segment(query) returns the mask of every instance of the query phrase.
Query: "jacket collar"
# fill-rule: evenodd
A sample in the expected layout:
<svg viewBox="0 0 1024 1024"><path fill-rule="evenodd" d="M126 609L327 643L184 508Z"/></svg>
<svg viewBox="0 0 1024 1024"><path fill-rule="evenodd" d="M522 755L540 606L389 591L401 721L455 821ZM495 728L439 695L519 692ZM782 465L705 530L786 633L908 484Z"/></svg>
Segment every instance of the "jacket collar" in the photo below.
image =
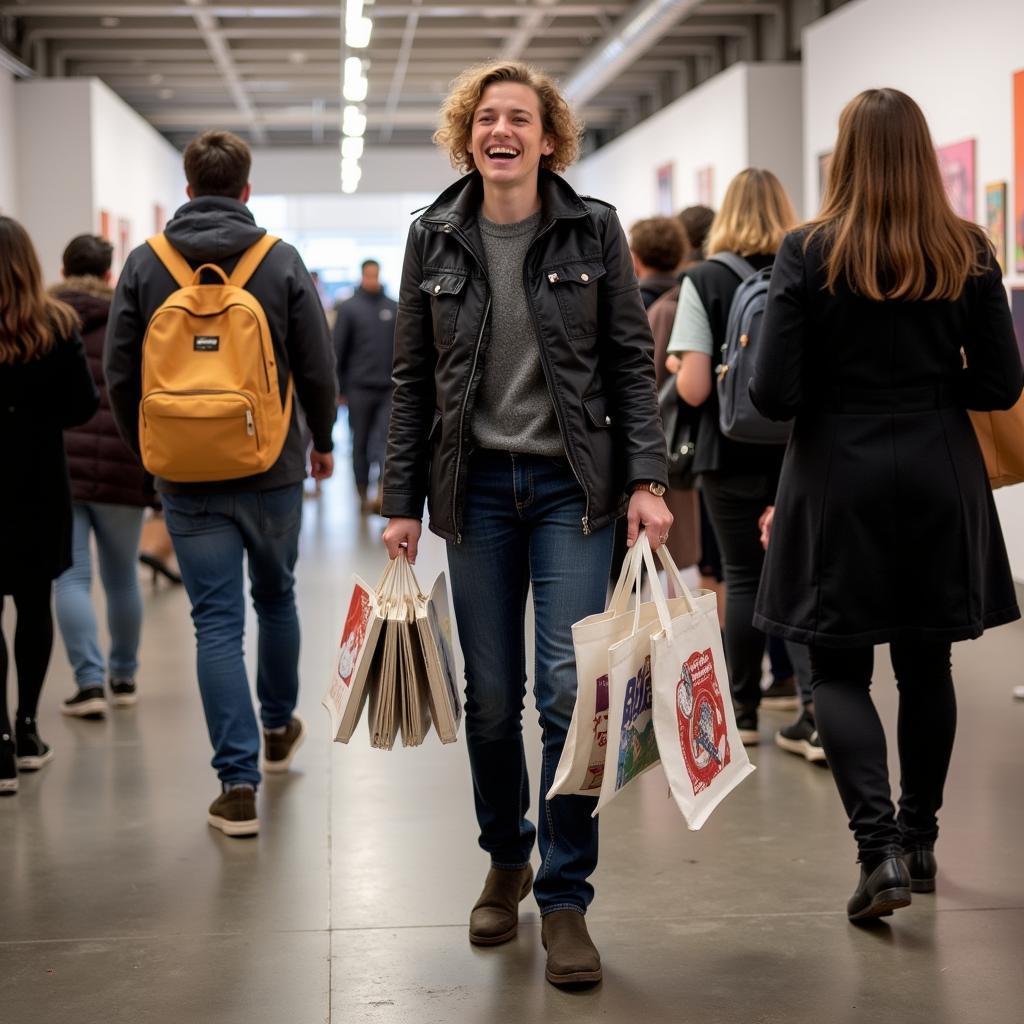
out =
<svg viewBox="0 0 1024 1024"><path fill-rule="evenodd" d="M450 186L421 214L421 221L427 224L450 224L465 232L475 229L483 196L483 184L479 172L474 171L465 175ZM554 220L579 218L587 215L589 211L583 200L561 176L542 168L539 172L538 187L541 199L542 225Z"/></svg>

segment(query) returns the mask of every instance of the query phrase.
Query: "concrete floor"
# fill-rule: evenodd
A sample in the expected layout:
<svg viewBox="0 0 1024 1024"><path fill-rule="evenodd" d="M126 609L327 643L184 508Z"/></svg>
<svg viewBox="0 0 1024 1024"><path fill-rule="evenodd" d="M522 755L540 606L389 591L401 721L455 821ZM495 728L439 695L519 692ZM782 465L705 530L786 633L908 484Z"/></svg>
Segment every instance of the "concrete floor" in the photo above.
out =
<svg viewBox="0 0 1024 1024"><path fill-rule="evenodd" d="M943 819L938 890L871 931L849 926L843 910L856 878L855 853L829 772L770 746L771 732L789 716L764 713L755 772L697 834L687 832L655 771L602 814L602 855L589 922L604 959L605 981L593 991L567 994L545 984L536 906L526 901L517 940L494 950L473 949L466 940L466 922L487 866L477 843L464 741L387 754L372 750L361 730L348 747L329 743L326 713L320 708L353 569L374 580L382 567L378 521L358 519L346 464L318 501L307 501L298 584L303 631L301 710L312 730L291 774L267 780L261 792L262 834L255 840L229 840L205 825L205 808L217 791L195 680L192 629L183 591L147 583L139 706L96 723L61 718L58 703L71 692L71 675L59 641L41 708L41 730L58 755L40 774L22 776L20 794L0 801L0 1020L7 1024L313 1024L609 1021L843 1024L856 1021L1010 1024L1024 1020L1024 797L1024 704L1009 699L1024 664L1024 626L1005 627L954 651L962 719ZM895 724L894 685L883 653L876 694L888 727ZM430 537L417 567L423 582L443 566L443 546ZM539 733L532 713L527 716L531 763L539 763Z"/></svg>

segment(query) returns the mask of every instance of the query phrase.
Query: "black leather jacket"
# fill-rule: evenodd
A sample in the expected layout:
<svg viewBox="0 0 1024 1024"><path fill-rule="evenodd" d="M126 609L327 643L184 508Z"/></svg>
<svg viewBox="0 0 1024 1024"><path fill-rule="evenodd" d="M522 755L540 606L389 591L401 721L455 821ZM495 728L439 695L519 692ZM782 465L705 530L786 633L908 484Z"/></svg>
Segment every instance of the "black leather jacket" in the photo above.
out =
<svg viewBox="0 0 1024 1024"><path fill-rule="evenodd" d="M539 183L542 206L541 226L523 265L524 284L566 456L587 498L582 532L597 530L626 511L629 484L644 481L667 483L664 439L657 405L652 338L623 232L611 205L579 197L561 177L541 169ZM475 171L450 186L410 227L396 325L393 404L384 477L383 516L421 519L426 496L432 532L459 542L474 403L489 342L490 291L477 218L483 195L481 178Z"/></svg>

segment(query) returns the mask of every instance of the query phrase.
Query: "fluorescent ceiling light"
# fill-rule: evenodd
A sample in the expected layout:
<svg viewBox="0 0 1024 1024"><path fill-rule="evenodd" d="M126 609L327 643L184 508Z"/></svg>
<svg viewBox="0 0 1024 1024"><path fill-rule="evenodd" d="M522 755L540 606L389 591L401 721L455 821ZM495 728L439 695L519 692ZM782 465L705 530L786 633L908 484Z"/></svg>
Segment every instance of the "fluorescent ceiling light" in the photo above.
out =
<svg viewBox="0 0 1024 1024"><path fill-rule="evenodd" d="M369 45L371 38L373 26L373 20L363 17L353 22L346 22L346 43L350 48L362 49Z"/></svg>
<svg viewBox="0 0 1024 1024"><path fill-rule="evenodd" d="M351 137L360 137L364 135L366 129L367 119L365 115L360 112L359 108L353 105L344 106L343 115L342 130L345 135Z"/></svg>
<svg viewBox="0 0 1024 1024"><path fill-rule="evenodd" d="M361 137L347 137L342 139L341 148L342 157L357 160L363 155L364 149L364 139Z"/></svg>
<svg viewBox="0 0 1024 1024"><path fill-rule="evenodd" d="M344 98L349 101L355 103L365 100L368 90L368 82L363 73L363 62L357 57L348 57L344 63L343 87L342 91Z"/></svg>

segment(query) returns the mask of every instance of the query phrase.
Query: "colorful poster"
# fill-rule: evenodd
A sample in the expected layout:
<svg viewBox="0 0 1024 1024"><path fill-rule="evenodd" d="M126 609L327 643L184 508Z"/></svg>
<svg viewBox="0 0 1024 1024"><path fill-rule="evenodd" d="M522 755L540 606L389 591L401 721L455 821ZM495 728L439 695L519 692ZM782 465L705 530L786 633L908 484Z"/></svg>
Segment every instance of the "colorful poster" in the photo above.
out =
<svg viewBox="0 0 1024 1024"><path fill-rule="evenodd" d="M819 209L823 201L826 188L831 161L832 151L830 150L819 154L817 158L818 180L818 193Z"/></svg>
<svg viewBox="0 0 1024 1024"><path fill-rule="evenodd" d="M108 241L112 241L111 226L111 216L109 212L105 210L99 210L99 217L100 221L99 232L100 236Z"/></svg>
<svg viewBox="0 0 1024 1024"><path fill-rule="evenodd" d="M674 164L670 162L657 168L656 175L656 209L659 216L672 216L674 212Z"/></svg>
<svg viewBox="0 0 1024 1024"><path fill-rule="evenodd" d="M697 203L710 208L714 208L714 168L710 165L697 170L696 174L697 194Z"/></svg>
<svg viewBox="0 0 1024 1024"><path fill-rule="evenodd" d="M969 139L960 142L937 148L937 156L944 185L951 204L955 212L961 217L972 222L976 220L975 191L975 139Z"/></svg>
<svg viewBox="0 0 1024 1024"><path fill-rule="evenodd" d="M654 730L652 709L653 703L650 655L647 655L635 676L629 679L624 698L619 743L615 789L619 790L660 760Z"/></svg>
<svg viewBox="0 0 1024 1024"><path fill-rule="evenodd" d="M1014 150L1015 157L1014 198L1014 235L1015 269L1017 273L1024 273L1024 69L1015 73L1013 79Z"/></svg>
<svg viewBox="0 0 1024 1024"><path fill-rule="evenodd" d="M676 689L676 713L680 745L690 782L695 796L707 789L718 775L730 764L731 759L725 710L716 675L712 650L695 652L680 668L680 676Z"/></svg>
<svg viewBox="0 0 1024 1024"><path fill-rule="evenodd" d="M603 781L607 739L609 711L609 677L605 673L596 680L595 716L592 721L590 763L581 789L599 794Z"/></svg>
<svg viewBox="0 0 1024 1024"><path fill-rule="evenodd" d="M1006 273L1007 246L1006 213L1007 185L1005 181L987 185L985 190L986 200L986 228L995 248L997 258L1001 269Z"/></svg>

